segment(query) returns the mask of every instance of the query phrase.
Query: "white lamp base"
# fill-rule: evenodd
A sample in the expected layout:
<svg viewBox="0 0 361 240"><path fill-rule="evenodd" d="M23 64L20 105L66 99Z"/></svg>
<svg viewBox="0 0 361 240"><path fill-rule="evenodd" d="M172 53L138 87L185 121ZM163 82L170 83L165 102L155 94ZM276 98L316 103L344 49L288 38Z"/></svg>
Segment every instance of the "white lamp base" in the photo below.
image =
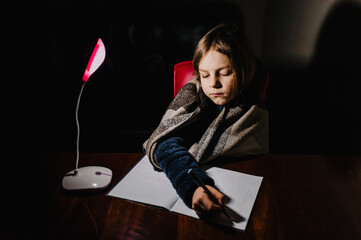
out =
<svg viewBox="0 0 361 240"><path fill-rule="evenodd" d="M97 166L88 166L73 170L67 173L63 178L62 185L65 190L101 190L106 188L110 184L112 177L112 171L108 168Z"/></svg>

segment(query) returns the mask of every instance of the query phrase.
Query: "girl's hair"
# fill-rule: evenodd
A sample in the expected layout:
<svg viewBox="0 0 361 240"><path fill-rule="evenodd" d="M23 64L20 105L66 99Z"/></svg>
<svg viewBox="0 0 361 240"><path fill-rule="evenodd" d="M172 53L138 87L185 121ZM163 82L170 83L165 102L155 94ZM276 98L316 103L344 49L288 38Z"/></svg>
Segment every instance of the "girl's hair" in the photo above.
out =
<svg viewBox="0 0 361 240"><path fill-rule="evenodd" d="M242 32L237 26L230 24L219 24L208 32L199 42L194 53L193 62L193 66L196 72L198 81L200 80L199 67L200 62L203 58L211 49L227 56L229 60L232 70L235 75L235 89L237 95L244 90L253 78L255 71L255 63L253 53Z"/></svg>

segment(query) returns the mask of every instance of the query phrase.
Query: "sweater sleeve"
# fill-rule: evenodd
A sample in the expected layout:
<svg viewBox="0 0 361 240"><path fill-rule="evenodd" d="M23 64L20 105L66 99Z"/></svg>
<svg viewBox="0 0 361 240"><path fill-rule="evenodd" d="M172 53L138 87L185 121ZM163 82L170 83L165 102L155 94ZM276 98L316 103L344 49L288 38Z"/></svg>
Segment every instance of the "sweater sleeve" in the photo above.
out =
<svg viewBox="0 0 361 240"><path fill-rule="evenodd" d="M208 185L214 186L214 180L207 175L199 166L185 146L186 145L184 139L180 137L172 137L164 141L159 144L156 150L156 157L157 161L166 175L169 179L180 197L188 207L192 208L192 199L194 191L199 187L188 174L188 170L192 169L203 182Z"/></svg>

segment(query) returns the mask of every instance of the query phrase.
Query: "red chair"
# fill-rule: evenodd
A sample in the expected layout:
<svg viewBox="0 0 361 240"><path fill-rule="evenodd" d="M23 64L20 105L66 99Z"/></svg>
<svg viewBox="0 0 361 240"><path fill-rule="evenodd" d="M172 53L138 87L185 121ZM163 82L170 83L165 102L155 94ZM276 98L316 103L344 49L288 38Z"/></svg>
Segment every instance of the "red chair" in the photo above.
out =
<svg viewBox="0 0 361 240"><path fill-rule="evenodd" d="M174 98L176 95L183 86L189 81L194 78L195 78L195 71L193 68L193 62L191 61L186 61L178 63L174 66Z"/></svg>
<svg viewBox="0 0 361 240"><path fill-rule="evenodd" d="M179 90L189 81L195 77L195 71L193 68L193 62L191 61L186 61L178 63L174 66L174 97L175 97ZM255 81L259 88L259 92L261 100L262 100L264 104L266 102L267 94L269 86L269 79L270 77L268 72L261 68L258 68L255 75Z"/></svg>

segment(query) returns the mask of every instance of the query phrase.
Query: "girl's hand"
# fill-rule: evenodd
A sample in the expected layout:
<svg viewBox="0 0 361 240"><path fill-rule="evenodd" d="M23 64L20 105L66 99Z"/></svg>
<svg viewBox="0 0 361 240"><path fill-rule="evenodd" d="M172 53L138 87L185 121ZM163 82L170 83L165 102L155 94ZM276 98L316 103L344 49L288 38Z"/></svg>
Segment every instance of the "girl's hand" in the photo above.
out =
<svg viewBox="0 0 361 240"><path fill-rule="evenodd" d="M198 187L195 191L192 198L192 207L196 212L199 215L206 215L210 214L212 215L219 214L222 210L222 209L219 205L214 204L202 187ZM206 185L206 186L209 190L215 197L221 205L223 205L225 196L220 192L212 186Z"/></svg>

